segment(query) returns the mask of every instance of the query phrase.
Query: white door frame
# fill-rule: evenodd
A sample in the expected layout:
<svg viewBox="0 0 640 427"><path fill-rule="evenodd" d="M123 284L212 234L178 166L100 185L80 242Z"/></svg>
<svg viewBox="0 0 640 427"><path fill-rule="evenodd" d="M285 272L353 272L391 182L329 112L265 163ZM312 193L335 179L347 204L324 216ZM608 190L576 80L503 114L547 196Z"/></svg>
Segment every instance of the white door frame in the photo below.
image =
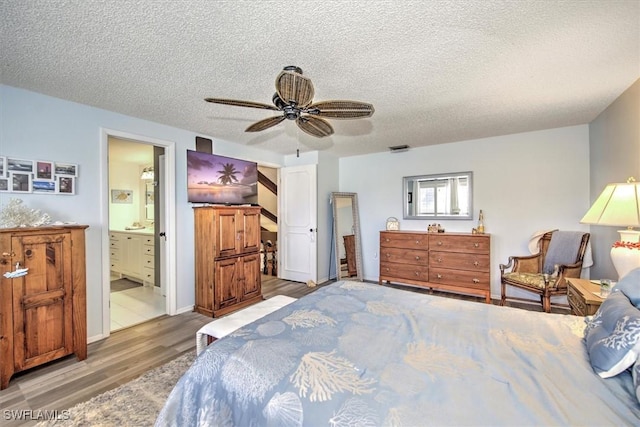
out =
<svg viewBox="0 0 640 427"><path fill-rule="evenodd" d="M166 264L161 266L162 270L160 274L165 278L167 286L166 305L166 313L174 316L177 312L176 304L177 300L176 253L176 212L175 189L175 142L104 128L101 128L100 147L100 187L101 191L100 202L101 217L99 222L102 226L102 308L103 312L102 333L102 339L110 336L110 279L109 234L109 204L108 153L108 140L110 136L121 139L164 147L167 167L164 173L163 180L165 184L164 192L161 196L165 203L165 210L164 215L165 221L164 230L160 230L156 227L154 231L164 231L166 235Z"/></svg>

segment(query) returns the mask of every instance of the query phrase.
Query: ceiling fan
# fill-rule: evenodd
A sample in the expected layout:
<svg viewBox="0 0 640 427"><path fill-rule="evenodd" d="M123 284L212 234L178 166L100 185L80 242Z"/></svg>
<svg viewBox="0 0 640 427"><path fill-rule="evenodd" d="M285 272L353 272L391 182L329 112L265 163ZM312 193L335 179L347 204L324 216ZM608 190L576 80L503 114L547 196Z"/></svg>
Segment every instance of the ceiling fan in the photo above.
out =
<svg viewBox="0 0 640 427"><path fill-rule="evenodd" d="M280 123L286 119L294 120L301 130L315 137L325 137L334 133L333 127L323 118L338 119L354 119L370 117L374 112L374 108L371 104L356 101L338 100L324 101L313 103L314 89L311 80L302 74L302 70L296 66L286 66L277 77L275 82L276 92L272 98L273 105L256 102L217 98L205 98L205 101L212 103L244 107L281 111L282 115L270 117L259 121L249 126L245 131L250 132L263 131Z"/></svg>

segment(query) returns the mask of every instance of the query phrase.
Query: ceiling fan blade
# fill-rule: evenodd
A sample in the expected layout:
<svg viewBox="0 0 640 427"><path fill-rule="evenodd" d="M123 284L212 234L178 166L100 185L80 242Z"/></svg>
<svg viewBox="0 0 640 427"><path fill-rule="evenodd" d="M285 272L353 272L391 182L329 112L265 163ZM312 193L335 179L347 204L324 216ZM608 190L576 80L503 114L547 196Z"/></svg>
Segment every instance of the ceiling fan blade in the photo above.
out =
<svg viewBox="0 0 640 427"><path fill-rule="evenodd" d="M280 98L287 104L302 108L308 106L312 101L314 94L314 89L311 80L299 73L294 71L285 70L280 73L276 79L276 90Z"/></svg>
<svg viewBox="0 0 640 427"><path fill-rule="evenodd" d="M274 117L270 117L266 119L261 120L253 124L246 129L245 128L245 132L256 132L264 130L276 125L280 123L285 120L285 116L276 116Z"/></svg>
<svg viewBox="0 0 640 427"><path fill-rule="evenodd" d="M338 119L353 119L364 118L372 116L375 110L372 104L355 101L339 100L334 100L332 101L322 101L309 105L305 112L315 116Z"/></svg>
<svg viewBox="0 0 640 427"><path fill-rule="evenodd" d="M207 102L235 106L265 109L279 111L279 109L272 105L262 103L247 101L217 98L205 98L206 103Z"/></svg>
<svg viewBox="0 0 640 427"><path fill-rule="evenodd" d="M334 131L331 125L325 120L316 117L310 116L301 116L295 120L297 124L301 130L308 134L319 138L328 136L332 135Z"/></svg>

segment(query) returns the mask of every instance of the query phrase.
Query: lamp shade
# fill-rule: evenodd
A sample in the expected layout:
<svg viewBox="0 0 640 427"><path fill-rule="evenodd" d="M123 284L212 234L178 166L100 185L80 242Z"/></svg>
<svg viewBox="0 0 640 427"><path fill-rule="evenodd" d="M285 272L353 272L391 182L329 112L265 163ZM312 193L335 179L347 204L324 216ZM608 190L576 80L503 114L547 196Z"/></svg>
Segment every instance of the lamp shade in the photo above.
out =
<svg viewBox="0 0 640 427"><path fill-rule="evenodd" d="M615 183L607 185L604 190L584 216L580 222L590 224L628 227L623 230L618 230L620 237L620 241L616 242L611 249L611 258L620 280L632 270L640 267L640 232L633 230L634 226L640 226L640 185L631 176L626 183Z"/></svg>
<svg viewBox="0 0 640 427"><path fill-rule="evenodd" d="M614 183L607 186L581 220L580 223L603 225L632 227L640 225L640 183L636 182L632 177L627 183Z"/></svg>

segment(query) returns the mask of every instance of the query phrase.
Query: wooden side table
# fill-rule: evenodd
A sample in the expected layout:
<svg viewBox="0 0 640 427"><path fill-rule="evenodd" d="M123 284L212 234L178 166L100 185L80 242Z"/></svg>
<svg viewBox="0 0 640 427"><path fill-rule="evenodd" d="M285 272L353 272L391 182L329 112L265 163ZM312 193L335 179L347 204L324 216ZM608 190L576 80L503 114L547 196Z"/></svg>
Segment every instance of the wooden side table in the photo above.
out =
<svg viewBox="0 0 640 427"><path fill-rule="evenodd" d="M568 283L567 296L568 301L571 308L571 313L580 316L594 315L604 300L599 295L601 285L593 283L587 279L568 278L566 279Z"/></svg>

